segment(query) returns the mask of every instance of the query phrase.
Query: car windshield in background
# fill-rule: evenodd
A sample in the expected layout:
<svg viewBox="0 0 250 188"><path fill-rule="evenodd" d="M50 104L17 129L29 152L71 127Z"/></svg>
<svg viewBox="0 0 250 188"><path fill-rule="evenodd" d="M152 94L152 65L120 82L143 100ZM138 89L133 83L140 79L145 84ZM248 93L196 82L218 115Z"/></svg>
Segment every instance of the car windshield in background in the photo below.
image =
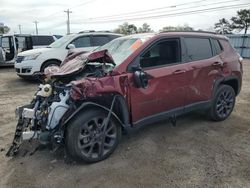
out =
<svg viewBox="0 0 250 188"><path fill-rule="evenodd" d="M50 43L49 47L54 48L60 48L61 47L66 43L73 38L73 35L68 35L64 36L57 40L51 44Z"/></svg>
<svg viewBox="0 0 250 188"><path fill-rule="evenodd" d="M100 47L95 50L96 51L107 49L113 58L116 65L119 65L138 48L146 41L152 37L154 35L152 34L146 34L144 35L132 36L128 36L115 39L112 41Z"/></svg>

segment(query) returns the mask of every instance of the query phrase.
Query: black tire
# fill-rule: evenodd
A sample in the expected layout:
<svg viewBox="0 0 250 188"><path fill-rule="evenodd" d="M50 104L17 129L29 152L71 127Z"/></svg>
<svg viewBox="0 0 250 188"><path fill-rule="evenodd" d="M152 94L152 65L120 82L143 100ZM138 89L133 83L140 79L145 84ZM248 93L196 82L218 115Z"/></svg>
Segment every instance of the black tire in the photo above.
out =
<svg viewBox="0 0 250 188"><path fill-rule="evenodd" d="M50 66L60 66L61 62L53 60L51 60L46 62L42 65L41 70L41 72L44 72L45 68L49 67Z"/></svg>
<svg viewBox="0 0 250 188"><path fill-rule="evenodd" d="M234 89L231 86L227 85L221 85L217 90L212 101L211 106L209 110L209 118L215 121L222 121L229 117L229 116L233 110L235 103L236 97Z"/></svg>
<svg viewBox="0 0 250 188"><path fill-rule="evenodd" d="M91 163L100 161L105 159L113 153L117 146L120 140L121 136L121 127L111 116L110 120L105 128L103 121L107 117L107 113L100 109L91 109L84 112L77 116L75 120L68 126L66 134L66 148L69 155L75 160L81 162Z"/></svg>

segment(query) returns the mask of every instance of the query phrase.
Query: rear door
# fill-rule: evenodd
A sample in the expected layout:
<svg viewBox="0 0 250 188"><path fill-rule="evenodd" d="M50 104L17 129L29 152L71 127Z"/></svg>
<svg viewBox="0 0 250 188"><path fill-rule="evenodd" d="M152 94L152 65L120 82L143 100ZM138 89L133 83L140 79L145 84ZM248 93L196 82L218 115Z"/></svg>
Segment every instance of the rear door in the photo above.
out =
<svg viewBox="0 0 250 188"><path fill-rule="evenodd" d="M186 94L185 89L187 87L188 83L187 79L185 78L186 70L181 62L182 61L181 42L180 38L175 38L171 39L164 39L159 41L155 43L140 55L139 60L140 58L140 65L144 71L150 75L149 83L146 89L133 87L133 83L130 88L131 96L131 102L132 118L133 122L139 122L144 119L150 116L152 117L158 114L166 112L171 110L175 110L182 111L186 98Z"/></svg>
<svg viewBox="0 0 250 188"><path fill-rule="evenodd" d="M185 45L186 46L187 62L184 64L187 68L187 79L189 79L189 86L187 92L187 100L184 105L188 105L200 102L209 101L211 98L213 90L213 86L215 81L221 74L221 68L223 64L220 57L214 51L212 47L213 45L212 40L208 37L184 37Z"/></svg>

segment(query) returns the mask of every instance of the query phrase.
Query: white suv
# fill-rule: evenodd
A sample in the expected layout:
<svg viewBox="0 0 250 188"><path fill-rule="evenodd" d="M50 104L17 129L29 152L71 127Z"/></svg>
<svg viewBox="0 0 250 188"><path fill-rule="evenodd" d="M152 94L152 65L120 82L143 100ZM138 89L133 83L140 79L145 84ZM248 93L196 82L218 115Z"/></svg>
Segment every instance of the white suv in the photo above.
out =
<svg viewBox="0 0 250 188"><path fill-rule="evenodd" d="M97 32L91 31L93 32L81 32L77 34L73 34L67 35L59 39L47 47L45 48L34 49L19 53L15 63L15 67L17 75L24 78L31 77L38 72L43 72L46 67L54 65L59 65L70 53L80 51L89 51L93 50L99 46L101 46L116 38L117 38L123 35L113 33L105 32Z"/></svg>

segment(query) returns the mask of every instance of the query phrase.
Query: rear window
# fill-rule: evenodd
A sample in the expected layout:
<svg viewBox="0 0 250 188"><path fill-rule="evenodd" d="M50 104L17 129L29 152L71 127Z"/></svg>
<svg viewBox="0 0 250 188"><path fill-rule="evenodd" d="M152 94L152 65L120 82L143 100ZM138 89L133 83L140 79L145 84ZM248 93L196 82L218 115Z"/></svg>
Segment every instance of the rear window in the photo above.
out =
<svg viewBox="0 0 250 188"><path fill-rule="evenodd" d="M93 36L93 38L92 45L95 46L101 46L109 42L110 40L108 36Z"/></svg>
<svg viewBox="0 0 250 188"><path fill-rule="evenodd" d="M210 41L208 38L203 38L187 37L186 39L185 37L185 42L187 49L187 54L188 58L190 61L194 61L211 58L213 55L212 56L212 51Z"/></svg>
<svg viewBox="0 0 250 188"><path fill-rule="evenodd" d="M218 40L215 39L213 40L216 53L216 54L220 54L223 50L221 45Z"/></svg>
<svg viewBox="0 0 250 188"><path fill-rule="evenodd" d="M32 36L32 42L34 46L47 45L49 45L54 42L54 40L53 36Z"/></svg>

